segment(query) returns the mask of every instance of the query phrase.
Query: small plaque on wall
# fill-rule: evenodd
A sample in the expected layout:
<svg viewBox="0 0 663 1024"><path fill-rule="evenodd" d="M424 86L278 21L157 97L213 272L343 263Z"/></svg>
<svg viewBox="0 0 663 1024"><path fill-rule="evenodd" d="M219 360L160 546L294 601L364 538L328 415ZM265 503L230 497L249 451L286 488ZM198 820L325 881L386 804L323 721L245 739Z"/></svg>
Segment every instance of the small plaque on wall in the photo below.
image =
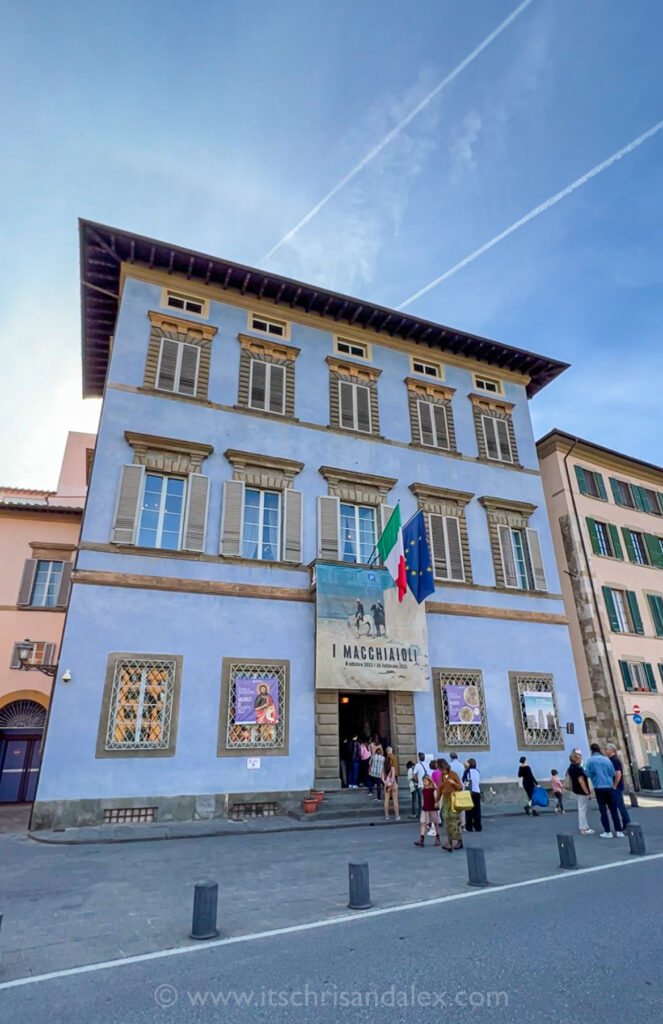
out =
<svg viewBox="0 0 663 1024"><path fill-rule="evenodd" d="M247 757L247 769L252 770L260 769L261 763L261 759L258 757Z"/></svg>

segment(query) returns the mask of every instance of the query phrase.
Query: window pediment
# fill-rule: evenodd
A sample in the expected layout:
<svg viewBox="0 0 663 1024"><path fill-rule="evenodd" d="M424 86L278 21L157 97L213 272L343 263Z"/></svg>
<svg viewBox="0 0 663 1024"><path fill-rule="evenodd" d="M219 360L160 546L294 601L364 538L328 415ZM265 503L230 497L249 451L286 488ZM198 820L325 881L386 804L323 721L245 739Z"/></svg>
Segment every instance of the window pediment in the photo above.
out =
<svg viewBox="0 0 663 1024"><path fill-rule="evenodd" d="M134 463L142 465L151 470L161 472L186 475L200 472L202 463L214 450L213 446L202 443L125 431L125 438L134 451Z"/></svg>
<svg viewBox="0 0 663 1024"><path fill-rule="evenodd" d="M519 501L489 496L483 496L478 499L481 505L485 508L489 522L516 528L527 528L530 518L536 509L536 505Z"/></svg>
<svg viewBox="0 0 663 1024"><path fill-rule="evenodd" d="M331 356L327 356L326 361L331 371L336 373L342 376L355 378L359 382L367 383L377 381L382 372L379 368L364 365L360 365Z"/></svg>
<svg viewBox="0 0 663 1024"><path fill-rule="evenodd" d="M242 451L229 448L224 454L233 467L233 479L243 482L252 486L264 489L284 490L292 488L294 478L303 468L304 464L298 461Z"/></svg>
<svg viewBox="0 0 663 1024"><path fill-rule="evenodd" d="M505 415L509 415L515 407L514 403L507 402L496 397L492 397L470 393L468 397L473 406L487 413L501 413Z"/></svg>
<svg viewBox="0 0 663 1024"><path fill-rule="evenodd" d="M458 515L462 513L465 507L474 496L473 492L465 492L442 488L420 483L414 483L410 485L410 489L417 499L419 507L428 512L444 515Z"/></svg>
<svg viewBox="0 0 663 1024"><path fill-rule="evenodd" d="M240 333L238 339L242 348L254 354L270 356L271 358L284 361L294 361L301 351L299 348L267 339L258 338Z"/></svg>
<svg viewBox="0 0 663 1024"><path fill-rule="evenodd" d="M456 389L452 388L440 383L431 381L427 381L406 377L404 381L408 389L423 398L431 400L445 401L447 402L451 401Z"/></svg>
<svg viewBox="0 0 663 1024"><path fill-rule="evenodd" d="M380 505L384 503L387 495L397 483L397 478L386 478L333 467L321 466L318 471L327 481L329 495L351 503L373 505Z"/></svg>
<svg viewBox="0 0 663 1024"><path fill-rule="evenodd" d="M163 336L176 340L183 341L189 344L200 344L204 341L210 341L219 330L215 325L204 324L199 321L192 321L185 318L162 312L150 310L148 314L152 327L161 331Z"/></svg>

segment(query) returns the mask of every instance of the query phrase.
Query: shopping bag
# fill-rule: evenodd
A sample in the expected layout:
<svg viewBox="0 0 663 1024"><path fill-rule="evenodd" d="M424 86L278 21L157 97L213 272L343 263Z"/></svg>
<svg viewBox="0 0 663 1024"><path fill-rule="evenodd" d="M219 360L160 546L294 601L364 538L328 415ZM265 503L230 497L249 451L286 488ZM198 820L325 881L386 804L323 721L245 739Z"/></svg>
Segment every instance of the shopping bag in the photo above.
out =
<svg viewBox="0 0 663 1024"><path fill-rule="evenodd" d="M531 801L533 806L547 807L549 803L548 795L544 788L540 786L536 786L533 791Z"/></svg>
<svg viewBox="0 0 663 1024"><path fill-rule="evenodd" d="M462 790L452 793L451 800L452 808L455 812L459 812L473 809L474 806L471 793L469 790Z"/></svg>

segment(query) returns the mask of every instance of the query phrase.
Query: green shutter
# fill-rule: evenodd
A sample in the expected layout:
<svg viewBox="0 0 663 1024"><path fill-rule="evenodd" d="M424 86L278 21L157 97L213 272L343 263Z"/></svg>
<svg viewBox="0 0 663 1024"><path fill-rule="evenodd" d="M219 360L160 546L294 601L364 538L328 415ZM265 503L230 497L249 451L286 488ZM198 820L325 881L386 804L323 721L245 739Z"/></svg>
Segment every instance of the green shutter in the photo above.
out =
<svg viewBox="0 0 663 1024"><path fill-rule="evenodd" d="M663 637L663 599L658 596L649 594L647 597L650 607L655 630L657 636Z"/></svg>
<svg viewBox="0 0 663 1024"><path fill-rule="evenodd" d="M640 635L644 635L644 629L637 602L636 594L631 591L626 591L626 595L633 624L636 633Z"/></svg>
<svg viewBox="0 0 663 1024"><path fill-rule="evenodd" d="M653 535L644 534L645 543L651 564L656 567L663 568L663 549L659 538Z"/></svg>
<svg viewBox="0 0 663 1024"><path fill-rule="evenodd" d="M595 472L595 475L600 497L604 500L607 500L607 496L606 491L603 480L602 474Z"/></svg>
<svg viewBox="0 0 663 1024"><path fill-rule="evenodd" d="M659 670L661 677L662 683L663 681L663 663L659 663Z"/></svg>
<svg viewBox="0 0 663 1024"><path fill-rule="evenodd" d="M616 632L620 632L619 623L615 609L613 595L610 587L604 586L602 588L611 630Z"/></svg>
<svg viewBox="0 0 663 1024"><path fill-rule="evenodd" d="M588 495L589 493L583 468L577 465L576 464L575 469L580 493L584 495Z"/></svg>
<svg viewBox="0 0 663 1024"><path fill-rule="evenodd" d="M658 500L661 511L663 514L663 493L658 492Z"/></svg>
<svg viewBox="0 0 663 1024"><path fill-rule="evenodd" d="M621 499L619 490L618 485L618 481L614 478L610 477L609 479L614 499L616 504L623 506L623 502Z"/></svg>
<svg viewBox="0 0 663 1024"><path fill-rule="evenodd" d="M612 524L608 524L608 528L613 548L613 556L623 561L623 553L618 531L617 527Z"/></svg>
<svg viewBox="0 0 663 1024"><path fill-rule="evenodd" d="M636 508L639 510L647 512L649 507L647 499L642 490L638 485L631 484L631 490L633 495Z"/></svg>
<svg viewBox="0 0 663 1024"><path fill-rule="evenodd" d="M648 683L649 690L656 693L657 689L655 679L651 664L647 663L644 663L644 668Z"/></svg>
<svg viewBox="0 0 663 1024"><path fill-rule="evenodd" d="M627 553L630 561L634 563L637 563L636 555L631 536L631 531L627 528L621 527Z"/></svg>
<svg viewBox="0 0 663 1024"><path fill-rule="evenodd" d="M620 668L624 684L626 690L633 690L633 685L631 680L628 662L620 660L619 663Z"/></svg>
<svg viewBox="0 0 663 1024"><path fill-rule="evenodd" d="M593 552L596 554L602 554L600 547L595 521L587 516L586 521L590 539Z"/></svg>

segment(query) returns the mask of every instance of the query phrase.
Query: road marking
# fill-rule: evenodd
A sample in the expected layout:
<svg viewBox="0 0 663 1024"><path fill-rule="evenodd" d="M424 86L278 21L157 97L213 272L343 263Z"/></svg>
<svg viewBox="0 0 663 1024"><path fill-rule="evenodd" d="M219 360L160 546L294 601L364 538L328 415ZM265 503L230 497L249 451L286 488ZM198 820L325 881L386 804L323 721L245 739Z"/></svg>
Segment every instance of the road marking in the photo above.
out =
<svg viewBox="0 0 663 1024"><path fill-rule="evenodd" d="M83 974L105 970L242 943L344 924L355 921L425 908L466 899L471 899L549 882L573 878L586 874L663 859L663 853L657 853L590 867L567 871L560 869L558 874L549 875L527 880L457 893L416 902L369 910L328 919L314 921L271 930L219 939L106 961L12 980L0 984L0 991L7 989Z"/></svg>

